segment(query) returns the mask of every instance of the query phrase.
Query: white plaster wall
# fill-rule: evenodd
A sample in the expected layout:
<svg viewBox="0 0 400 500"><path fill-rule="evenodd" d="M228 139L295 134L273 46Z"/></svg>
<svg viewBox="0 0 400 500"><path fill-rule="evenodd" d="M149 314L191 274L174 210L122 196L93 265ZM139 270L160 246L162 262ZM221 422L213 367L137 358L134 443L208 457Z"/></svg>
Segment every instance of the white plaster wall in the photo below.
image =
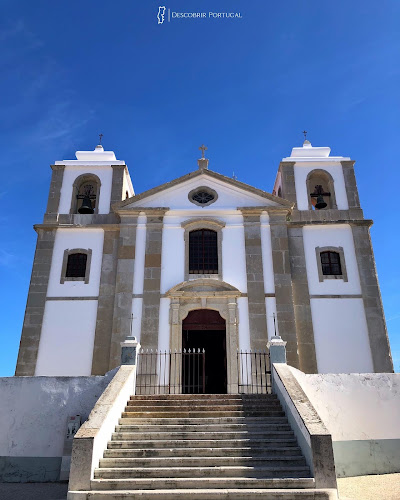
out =
<svg viewBox="0 0 400 500"><path fill-rule="evenodd" d="M158 345L158 349L164 351L169 350L170 346L170 324L169 320L170 316L170 298L161 298L160 302L159 321L159 330Z"/></svg>
<svg viewBox="0 0 400 500"><path fill-rule="evenodd" d="M94 297L98 296L100 280L103 250L104 232L102 229L58 229L56 233L47 293L47 297L60 297L89 296ZM75 248L92 249L92 255L90 267L89 283L85 284L85 281L65 281L62 285L60 282L64 252L67 249L73 249Z"/></svg>
<svg viewBox="0 0 400 500"><path fill-rule="evenodd" d="M98 214L108 214L110 210L112 179L113 170L111 166L81 166L77 167L73 166L65 166L59 207L59 214L66 214L70 213L73 190L73 185L77 177L84 174L93 174L99 177L101 183L99 201Z"/></svg>
<svg viewBox="0 0 400 500"><path fill-rule="evenodd" d="M310 299L318 370L319 373L363 373L373 372L372 358L369 344L367 324L362 299L329 299Z"/></svg>
<svg viewBox="0 0 400 500"><path fill-rule="evenodd" d="M222 279L235 287L243 293L247 293L246 255L245 250L245 240L242 214L238 215L225 216L224 218L226 225L222 230Z"/></svg>
<svg viewBox="0 0 400 500"><path fill-rule="evenodd" d="M400 374L371 373L365 374L317 374L307 375L291 367L291 370L332 435L334 441L386 439L400 439Z"/></svg>
<svg viewBox="0 0 400 500"><path fill-rule="evenodd" d="M294 172L296 192L297 208L300 210L309 210L307 186L307 176L312 170L319 169L327 171L333 177L336 201L338 209L343 210L348 210L348 203L342 167L341 162L297 162L294 166Z"/></svg>
<svg viewBox="0 0 400 500"><path fill-rule="evenodd" d="M132 333L137 339L140 343L141 333L142 308L143 300L142 298L134 298L132 301L132 313L133 317L132 322Z"/></svg>
<svg viewBox="0 0 400 500"><path fill-rule="evenodd" d="M128 191L129 198L130 196L131 198L134 194L133 186L132 185L129 175L125 169L125 171L123 177L123 198L125 201L126 191Z"/></svg>
<svg viewBox="0 0 400 500"><path fill-rule="evenodd" d="M0 443L0 456L25 457L62 457L63 449L68 417L80 414L83 422L88 416L94 405L110 381L116 370L114 370L103 376L81 377L12 377L0 378L0 420L1 424Z"/></svg>
<svg viewBox="0 0 400 500"><path fill-rule="evenodd" d="M238 307L238 315L239 345L239 350L246 351L250 351L250 333L249 324L248 301L248 297L241 297L237 299Z"/></svg>
<svg viewBox="0 0 400 500"><path fill-rule="evenodd" d="M260 218L261 226L261 237L262 257L264 280L264 289L265 293L275 293L275 288L273 267L272 254L271 234L269 222L269 217L267 212L263 212Z"/></svg>
<svg viewBox="0 0 400 500"><path fill-rule="evenodd" d="M266 311L267 320L268 340L272 339L270 338L275 335L275 328L276 326L277 335L279 335L278 324L277 320L274 326L274 314L276 319L276 298L274 297L266 297L265 299Z"/></svg>
<svg viewBox="0 0 400 500"><path fill-rule="evenodd" d="M145 253L146 237L146 216L138 216L138 222L136 235L135 258L134 268L133 287L133 294L143 294L144 274Z"/></svg>
<svg viewBox="0 0 400 500"><path fill-rule="evenodd" d="M165 293L174 286L184 281L185 277L185 254L184 229L180 226L184 218L177 216L171 216L165 215L164 220L162 239L161 281L160 283L161 293Z"/></svg>
<svg viewBox="0 0 400 500"><path fill-rule="evenodd" d="M58 300L56 301L47 301L45 308L37 361L35 373L36 376L86 376L91 374L93 350L98 300Z"/></svg>
<svg viewBox="0 0 400 500"><path fill-rule="evenodd" d="M341 294L361 294L361 289L352 231L350 225L341 224L322 227L318 226L303 227L303 236L309 291L310 295ZM319 280L316 254L315 247L324 247L326 246L339 246L343 247L344 255L348 278L348 282L345 282L341 279L326 279L320 283Z"/></svg>

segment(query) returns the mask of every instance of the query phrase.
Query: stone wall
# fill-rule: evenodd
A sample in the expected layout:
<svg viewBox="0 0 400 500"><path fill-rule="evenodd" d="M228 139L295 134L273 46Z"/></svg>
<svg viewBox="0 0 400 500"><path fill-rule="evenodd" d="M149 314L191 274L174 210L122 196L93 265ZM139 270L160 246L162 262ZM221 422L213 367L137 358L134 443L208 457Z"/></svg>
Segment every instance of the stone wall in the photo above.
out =
<svg viewBox="0 0 400 500"><path fill-rule="evenodd" d="M104 376L80 377L10 377L0 378L0 420L2 430L0 434L0 482L43 482L59 480L68 417L80 414L83 423L113 376L115 369Z"/></svg>

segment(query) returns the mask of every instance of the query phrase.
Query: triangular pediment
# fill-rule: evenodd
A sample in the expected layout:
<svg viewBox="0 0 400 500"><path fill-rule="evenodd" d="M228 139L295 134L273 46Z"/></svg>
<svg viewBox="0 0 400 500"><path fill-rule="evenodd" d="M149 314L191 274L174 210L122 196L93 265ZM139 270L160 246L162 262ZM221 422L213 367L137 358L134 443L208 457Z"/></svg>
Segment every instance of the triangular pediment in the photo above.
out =
<svg viewBox="0 0 400 500"><path fill-rule="evenodd" d="M203 209L201 210L236 209L242 207L251 207L290 208L292 203L259 189L209 170L200 170L192 172L172 181L151 189L114 205L113 208L118 212L128 211L137 208L151 208L164 207L173 210ZM195 205L189 198L190 193L200 187L205 187L213 191L217 194L215 202L207 206L201 207Z"/></svg>

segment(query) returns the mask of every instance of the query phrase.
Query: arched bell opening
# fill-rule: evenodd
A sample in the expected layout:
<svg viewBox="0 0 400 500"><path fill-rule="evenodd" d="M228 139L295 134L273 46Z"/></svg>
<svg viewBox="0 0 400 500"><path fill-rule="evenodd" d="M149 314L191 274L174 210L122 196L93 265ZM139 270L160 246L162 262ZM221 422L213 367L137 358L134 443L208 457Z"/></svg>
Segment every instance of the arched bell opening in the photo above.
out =
<svg viewBox="0 0 400 500"><path fill-rule="evenodd" d="M99 200L101 181L95 174L83 174L76 179L73 185L73 190L70 213L89 214L98 213Z"/></svg>
<svg viewBox="0 0 400 500"><path fill-rule="evenodd" d="M309 210L333 209L337 209L334 186L334 181L330 173L321 169L317 169L310 172L307 177L307 189L309 205Z"/></svg>
<svg viewBox="0 0 400 500"><path fill-rule="evenodd" d="M182 321L182 347L188 354L185 360L185 354L182 365L182 393L188 393L227 394L227 376L226 321L221 316L218 311L210 309L198 309L190 311L186 318ZM204 355L202 356L190 356L193 351Z"/></svg>

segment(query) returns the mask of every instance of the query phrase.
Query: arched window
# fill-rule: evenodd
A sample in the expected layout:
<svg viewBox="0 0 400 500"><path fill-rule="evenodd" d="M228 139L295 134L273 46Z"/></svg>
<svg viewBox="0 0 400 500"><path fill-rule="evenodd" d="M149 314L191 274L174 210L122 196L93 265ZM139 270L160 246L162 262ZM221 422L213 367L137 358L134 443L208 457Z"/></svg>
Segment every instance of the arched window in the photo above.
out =
<svg viewBox="0 0 400 500"><path fill-rule="evenodd" d="M307 177L307 188L309 204L309 209L313 210L328 209L336 209L337 207L336 203L333 178L326 170L318 169L310 172Z"/></svg>
<svg viewBox="0 0 400 500"><path fill-rule="evenodd" d="M76 179L73 186L73 193L71 205L71 213L76 213L89 214L98 213L98 208L100 189L100 181L98 177L93 174L84 174Z"/></svg>
<svg viewBox="0 0 400 500"><path fill-rule="evenodd" d="M189 274L218 274L218 247L217 232L209 229L200 229L189 232Z"/></svg>
<svg viewBox="0 0 400 500"><path fill-rule="evenodd" d="M92 249L71 249L73 250L66 249L64 253L61 276L60 283L62 284L66 281L84 281L86 284L89 283L90 265L91 263Z"/></svg>
<svg viewBox="0 0 400 500"><path fill-rule="evenodd" d="M342 273L341 267L340 256L338 252L329 251L325 251L320 253L321 262L322 270L323 275L341 275Z"/></svg>

